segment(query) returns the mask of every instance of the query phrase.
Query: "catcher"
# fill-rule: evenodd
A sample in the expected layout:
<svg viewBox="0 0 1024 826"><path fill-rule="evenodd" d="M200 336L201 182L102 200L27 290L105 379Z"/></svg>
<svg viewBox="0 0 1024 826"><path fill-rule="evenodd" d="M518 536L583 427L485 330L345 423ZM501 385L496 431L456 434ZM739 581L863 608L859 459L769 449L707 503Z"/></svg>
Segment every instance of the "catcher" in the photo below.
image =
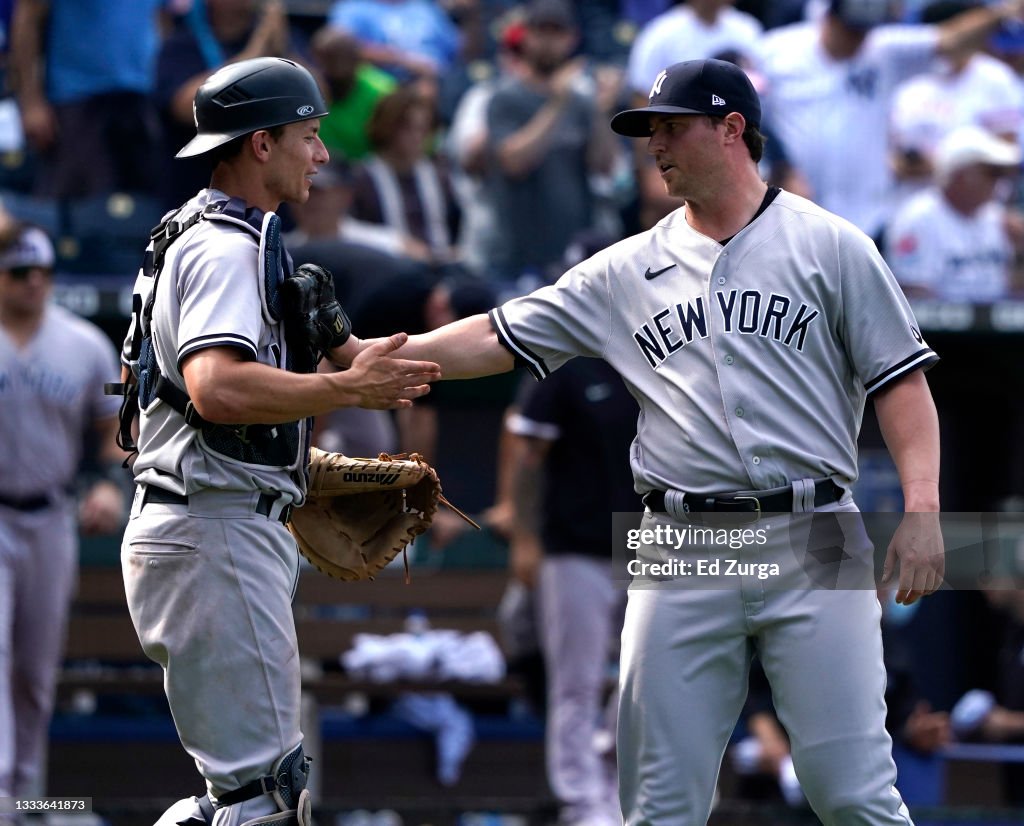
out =
<svg viewBox="0 0 1024 826"><path fill-rule="evenodd" d="M334 296L331 276L316 267L293 268L280 239L279 203L307 200L311 177L329 156L318 136L319 119L327 110L315 81L306 69L276 57L232 63L212 75L198 90L194 104L198 134L178 156L208 155L212 171L211 184L154 229L134 290L132 320L122 352L121 413L119 445L138 452L133 465L137 491L122 545L122 567L131 617L145 653L164 668L167 698L182 742L206 781L200 796L181 799L162 815L157 826L309 826L311 819L300 719L300 672L291 600L300 565L295 542L285 526L294 507L305 498L309 417L346 405L387 409L410 406L440 375L436 364L390 357L407 338L401 333L364 349L345 371L328 375L313 372L320 354L341 352L349 340L349 322ZM348 503L366 524L379 515L388 527L350 532L351 540L329 543L312 527L317 506L296 513L295 530L305 548L316 548L340 576L369 576L386 562L385 556L430 522L437 476L410 459L427 490L379 491ZM314 469L320 491L334 490L340 458L319 464ZM350 546L357 548L356 560L324 555L323 548Z"/></svg>

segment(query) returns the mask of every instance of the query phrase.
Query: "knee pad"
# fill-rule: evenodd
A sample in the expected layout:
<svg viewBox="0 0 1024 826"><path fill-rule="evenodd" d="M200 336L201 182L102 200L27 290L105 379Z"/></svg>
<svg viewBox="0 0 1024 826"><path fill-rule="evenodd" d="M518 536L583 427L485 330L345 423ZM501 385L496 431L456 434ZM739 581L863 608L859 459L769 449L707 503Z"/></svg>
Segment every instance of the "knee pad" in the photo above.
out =
<svg viewBox="0 0 1024 826"><path fill-rule="evenodd" d="M282 757L274 766L271 773L274 781L273 796L279 807L284 810L298 809L300 799L307 786L311 760L304 755L303 748L301 744L291 752Z"/></svg>
<svg viewBox="0 0 1024 826"><path fill-rule="evenodd" d="M219 797L216 814L211 826L311 826L310 794L306 789L308 779L310 759L306 757L301 744L280 759L274 764L270 773L240 788Z"/></svg>

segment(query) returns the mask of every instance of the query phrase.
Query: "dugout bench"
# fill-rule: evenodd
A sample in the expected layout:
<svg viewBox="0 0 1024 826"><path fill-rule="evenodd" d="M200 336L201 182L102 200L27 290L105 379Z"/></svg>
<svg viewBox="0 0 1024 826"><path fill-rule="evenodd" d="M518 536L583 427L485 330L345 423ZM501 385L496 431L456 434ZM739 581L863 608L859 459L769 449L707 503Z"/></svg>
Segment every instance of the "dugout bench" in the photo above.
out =
<svg viewBox="0 0 1024 826"><path fill-rule="evenodd" d="M511 675L496 684L398 681L380 684L352 678L337 666L339 655L350 648L356 633L388 634L402 631L410 611L423 611L435 628L497 633L496 610L508 579L503 569L412 570L410 585L398 566L373 582L341 583L309 569L301 573L294 608L303 672L303 724L307 753L315 757L312 790L325 811L397 809L437 823L455 822L461 811L515 811L532 820L546 815L553 803L544 777L543 724L532 715L515 716L524 694L523 680ZM162 694L162 670L144 657L128 614L119 567L83 567L70 619L64 665L58 682L58 711L52 727L48 777L51 795L88 796L113 825L142 823L178 797L201 789L195 766L180 746ZM388 703L406 691L446 691L474 712L478 740L467 758L459 784L446 790L436 781L433 738L386 714ZM345 710L355 705L370 709L367 715L354 715Z"/></svg>

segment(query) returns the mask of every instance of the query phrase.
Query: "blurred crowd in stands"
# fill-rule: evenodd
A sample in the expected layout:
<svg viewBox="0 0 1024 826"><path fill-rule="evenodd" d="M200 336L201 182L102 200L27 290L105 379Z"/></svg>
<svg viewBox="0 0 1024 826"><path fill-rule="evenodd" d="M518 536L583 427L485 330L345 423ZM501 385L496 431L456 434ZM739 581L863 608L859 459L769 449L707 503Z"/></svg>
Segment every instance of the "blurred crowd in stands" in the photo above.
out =
<svg viewBox="0 0 1024 826"><path fill-rule="evenodd" d="M646 97L660 69L679 60L720 56L744 66L763 95L769 141L763 169L766 178L818 201L873 236L910 294L987 303L1024 291L1019 264L1024 237L1017 182L1024 113L1024 24L957 40L978 0L885 2L845 0L588 0L517 3L512 0L145 0L8 0L0 4L6 95L0 102L0 201L9 212L47 228L58 244L58 273L131 277L146 229L206 183L205 161L172 158L193 132L192 98L201 81L222 64L260 55L289 56L314 70L331 105L320 132L333 157L308 206L291 214L293 251L338 264L341 292L362 287L352 275L366 259L380 273L417 271L429 280L481 278L503 298L559 276L567 247L594 231L611 241L652 225L674 207L640 141L631 146L607 129L608 114Z"/></svg>
<svg viewBox="0 0 1024 826"><path fill-rule="evenodd" d="M961 37L980 2L969 0L882 2L875 0L529 0L0 0L4 95L0 102L0 205L8 214L43 227L56 242L56 274L133 280L150 227L209 181L203 159L175 160L173 155L194 133L192 99L202 81L225 63L263 55L286 56L307 65L320 81L331 110L319 130L333 160L315 176L309 201L285 214L292 258L326 265L360 336L425 331L551 281L589 252L650 226L681 204L668 197L642 141L624 142L607 128L611 113L645 101L661 69L677 61L715 56L743 65L763 96L768 143L762 171L768 180L818 201L873 237L909 296L982 303L1024 296L1024 201L1017 180L1024 144L1024 20L979 38ZM961 734L996 741L1024 739L1020 601L1002 595L992 599L1006 621L988 644L1004 667L978 680L995 692L958 716ZM320 424L322 446L364 456L412 445L430 458L437 450L436 410L426 403L398 419L368 411L342 411ZM893 731L919 752L935 751L951 739L950 718L922 703L917 685L893 704L899 717ZM750 733L761 743L734 757L738 764L777 775L786 796L793 792L780 732L755 720ZM508 513L497 510L491 525L508 528Z"/></svg>

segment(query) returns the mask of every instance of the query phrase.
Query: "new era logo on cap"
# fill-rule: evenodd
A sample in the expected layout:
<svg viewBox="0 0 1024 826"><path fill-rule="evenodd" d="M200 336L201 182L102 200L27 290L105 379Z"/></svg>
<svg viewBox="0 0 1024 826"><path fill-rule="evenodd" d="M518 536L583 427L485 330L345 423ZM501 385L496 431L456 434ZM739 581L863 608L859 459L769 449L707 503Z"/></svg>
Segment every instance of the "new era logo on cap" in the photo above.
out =
<svg viewBox="0 0 1024 826"><path fill-rule="evenodd" d="M651 114L707 114L721 117L733 112L743 115L748 125L760 127L761 107L756 91L744 71L734 64L720 60L708 59L679 62L666 68L657 75L651 90L648 106L618 113L611 121L611 128L619 134L634 137L648 137L651 132L650 119Z"/></svg>

